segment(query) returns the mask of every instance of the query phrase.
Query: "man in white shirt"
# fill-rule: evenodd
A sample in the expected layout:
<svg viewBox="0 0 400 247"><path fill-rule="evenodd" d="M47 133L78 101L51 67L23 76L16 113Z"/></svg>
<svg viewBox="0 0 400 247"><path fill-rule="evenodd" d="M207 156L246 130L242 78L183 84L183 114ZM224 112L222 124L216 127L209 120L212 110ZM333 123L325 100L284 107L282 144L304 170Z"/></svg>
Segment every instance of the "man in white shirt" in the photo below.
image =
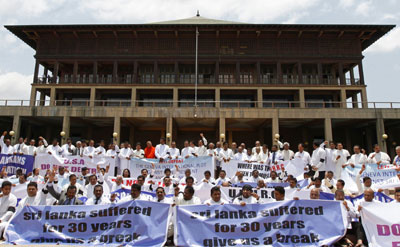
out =
<svg viewBox="0 0 400 247"><path fill-rule="evenodd" d="M107 205L112 203L109 199L103 196L103 186L99 184L95 185L91 194L93 195L86 201L86 205ZM116 197L111 197L114 198Z"/></svg>
<svg viewBox="0 0 400 247"><path fill-rule="evenodd" d="M206 139L203 134L204 133L200 133L200 136L202 139L198 141L198 147L195 148L196 155L199 157L202 156L208 156L207 147L207 143L208 143Z"/></svg>
<svg viewBox="0 0 400 247"><path fill-rule="evenodd" d="M216 185L221 185L226 182L228 182L231 180L227 177L226 176L226 172L225 170L221 170L219 173L219 176L217 180L215 181Z"/></svg>
<svg viewBox="0 0 400 247"><path fill-rule="evenodd" d="M283 158L281 154L278 150L278 146L276 145L272 145L271 150L271 152L268 158L268 162L267 162L269 166L272 166L278 163L278 161L283 161Z"/></svg>
<svg viewBox="0 0 400 247"><path fill-rule="evenodd" d="M259 176L259 172L258 170L254 170L252 171L252 175L248 180L248 182L257 183L261 180L265 180Z"/></svg>
<svg viewBox="0 0 400 247"><path fill-rule="evenodd" d="M46 140L42 137L40 135L39 139L38 146L36 150L35 151L35 155L39 154L43 154L48 152L47 150L48 144Z"/></svg>
<svg viewBox="0 0 400 247"><path fill-rule="evenodd" d="M316 174L317 172L319 173L314 175L317 176L322 180L325 176L326 166L325 168L326 157L326 153L324 149L322 148L318 142L314 142L313 145L314 150L311 159L311 165L312 169Z"/></svg>
<svg viewBox="0 0 400 247"><path fill-rule="evenodd" d="M138 184L132 184L131 189L131 191L130 195L123 198L118 202L125 202L137 200L141 200L148 201L150 200L149 197L141 193L141 186Z"/></svg>
<svg viewBox="0 0 400 247"><path fill-rule="evenodd" d="M363 148L361 151L363 152L360 152L360 147L361 146L355 145L353 148L354 153L348 161L347 163L343 165L343 169L344 168L348 165L349 165L354 168L356 164L367 164L368 160L366 154L365 156L365 151Z"/></svg>
<svg viewBox="0 0 400 247"><path fill-rule="evenodd" d="M19 154L17 155L22 155L24 154L25 142L27 141L26 139L24 140L21 136L18 140L18 143L14 145L14 153L13 153L14 155Z"/></svg>
<svg viewBox="0 0 400 247"><path fill-rule="evenodd" d="M123 171L126 169L129 169L129 164L132 154L133 156L131 148L129 148L129 146L128 142L125 142L119 152L118 156L120 160L120 170Z"/></svg>
<svg viewBox="0 0 400 247"><path fill-rule="evenodd" d="M168 194L174 194L174 185L172 183L172 179L169 177L164 177L163 180L163 188L165 193Z"/></svg>
<svg viewBox="0 0 400 247"><path fill-rule="evenodd" d="M180 193L180 189L179 187L175 187L174 196L174 204L177 205L197 205L201 204L201 202L199 198L195 196L194 195L194 188L191 186L186 186L183 193L184 194Z"/></svg>
<svg viewBox="0 0 400 247"><path fill-rule="evenodd" d="M85 185L84 186L84 191L87 198L92 198L93 196L95 186L98 184L97 177L95 174L93 174L89 176L89 184Z"/></svg>
<svg viewBox="0 0 400 247"><path fill-rule="evenodd" d="M160 144L157 145L155 149L155 157L161 162L169 156L166 154L169 147L166 143L165 145L165 138L161 137L163 138L160 138Z"/></svg>
<svg viewBox="0 0 400 247"><path fill-rule="evenodd" d="M49 145L47 148L47 152L52 155L59 156L61 155L63 151L61 147L59 146L58 141L57 139L53 139L52 145Z"/></svg>
<svg viewBox="0 0 400 247"><path fill-rule="evenodd" d="M156 190L156 197L153 198L154 202L164 203L171 204L173 203L173 199L171 198L166 197L166 195L165 191L163 187L158 187Z"/></svg>
<svg viewBox="0 0 400 247"><path fill-rule="evenodd" d="M326 153L325 158L325 167L326 171L332 171L336 173L336 167L334 154L336 151L336 146L335 142L331 141L330 142L326 141L319 146L324 149ZM329 148L327 147L328 145L329 143Z"/></svg>
<svg viewBox="0 0 400 247"><path fill-rule="evenodd" d="M35 140L33 139L31 139L29 145L30 146L26 145L24 147L23 153L26 155L30 155L34 156L36 155L36 151L37 149L35 145Z"/></svg>
<svg viewBox="0 0 400 247"><path fill-rule="evenodd" d="M145 154L143 149L141 147L141 143L139 142L137 143L136 144L136 149L132 151L132 154L134 158L143 159Z"/></svg>
<svg viewBox="0 0 400 247"><path fill-rule="evenodd" d="M8 222L16 211L17 201L17 199L11 192L12 183L8 181L4 181L1 186L2 194L0 194L0 236L3 234L4 230L8 223Z"/></svg>
<svg viewBox="0 0 400 247"><path fill-rule="evenodd" d="M40 192L38 194L38 190L37 183L35 182L30 182L27 186L27 196L21 200L18 204L18 210L20 210L25 206L29 206L46 205L46 196L44 193Z"/></svg>
<svg viewBox="0 0 400 247"><path fill-rule="evenodd" d="M311 159L310 154L306 151L304 150L304 146L301 142L299 145L298 143L298 152L295 153L295 159L301 159L304 166L304 170L307 171L309 170L309 167L308 167L311 163Z"/></svg>
<svg viewBox="0 0 400 247"><path fill-rule="evenodd" d="M283 172L279 175L281 175L279 178L276 171L271 171L270 173L270 177L265 179L265 181L267 184L272 183L282 183L283 178L284 174L284 172Z"/></svg>
<svg viewBox="0 0 400 247"><path fill-rule="evenodd" d="M82 157L83 157L84 148L82 147L82 143L81 141L77 141L76 144L76 146L72 153L72 155L76 155Z"/></svg>
<svg viewBox="0 0 400 247"><path fill-rule="evenodd" d="M343 149L343 147L342 143L337 143L337 149L333 154L333 158L335 166L335 170L333 170L336 179L340 179L343 168L343 167L347 162L350 158L350 153L345 149Z"/></svg>
<svg viewBox="0 0 400 247"><path fill-rule="evenodd" d="M280 147L282 150L280 151L281 155L282 156L284 161L287 161L293 159L294 155L294 153L293 151L288 148L290 148L290 144L287 142L285 142L283 143L278 140L278 143Z"/></svg>
<svg viewBox="0 0 400 247"><path fill-rule="evenodd" d="M13 146L11 146L11 142L10 139L6 139L4 140L5 135L7 135L7 131L4 131L2 136L0 138L1 154L9 154L9 155L13 154L14 150Z"/></svg>
<svg viewBox="0 0 400 247"><path fill-rule="evenodd" d="M351 223L353 218L356 218L357 216L356 212L351 202L345 199L345 192L342 190L336 190L335 193L335 201L342 201L342 207L344 207L345 211L347 214L347 227L348 231L347 234L351 231L352 227ZM343 244L341 245L339 246L353 246L352 242L348 239L348 238L344 237L342 239L337 242Z"/></svg>
<svg viewBox="0 0 400 247"><path fill-rule="evenodd" d="M265 161L267 160L263 160L263 154L260 147L256 147L255 152L252 156L250 160L250 162L263 163L267 162Z"/></svg>
<svg viewBox="0 0 400 247"><path fill-rule="evenodd" d="M243 153L243 150L241 146L239 146L238 150L237 148L237 152L234 156L234 160L242 161L242 162L246 161L247 162L249 161L249 157L247 157L247 154Z"/></svg>
<svg viewBox="0 0 400 247"><path fill-rule="evenodd" d="M220 152L220 158L222 163L222 161L226 163L227 163L231 160L233 159L233 155L232 150L228 148L228 143L226 142L223 143L223 148Z"/></svg>
<svg viewBox="0 0 400 247"><path fill-rule="evenodd" d="M260 197L254 192L252 191L252 187L249 185L247 184L242 187L241 195L235 198L233 202L233 204L237 204L243 206L247 205L245 204L250 204L259 203L259 201Z"/></svg>
<svg viewBox="0 0 400 247"><path fill-rule="evenodd" d="M242 172L237 171L234 177L232 179L231 177L230 183L233 185L238 183L242 183L245 182L244 176Z"/></svg>
<svg viewBox="0 0 400 247"><path fill-rule="evenodd" d="M214 148L215 148L215 147L214 143L210 142L212 143L209 143L207 151L208 156L213 157L216 155Z"/></svg>
<svg viewBox="0 0 400 247"><path fill-rule="evenodd" d="M400 188L397 188L395 192L394 199L391 203L400 203Z"/></svg>
<svg viewBox="0 0 400 247"><path fill-rule="evenodd" d="M75 151L75 147L72 143L72 142L71 138L67 138L66 142L67 143L62 146L63 153L61 154L65 157L73 155L74 149Z"/></svg>
<svg viewBox="0 0 400 247"><path fill-rule="evenodd" d="M368 162L371 164L378 164L376 165L385 164L390 164L390 157L386 153L381 151L380 148L381 147L377 144L375 144L374 147L374 152L369 155L368 158Z"/></svg>
<svg viewBox="0 0 400 247"><path fill-rule="evenodd" d="M168 149L166 153L167 154L167 158L172 159L176 159L180 156L180 152L178 148L176 148L176 142L174 141L171 142L171 147L169 148Z"/></svg>
<svg viewBox="0 0 400 247"><path fill-rule="evenodd" d="M254 155L256 151L256 148L259 147L261 148L261 144L260 141L256 141L255 144L255 145L252 149L252 154Z"/></svg>
<svg viewBox="0 0 400 247"><path fill-rule="evenodd" d="M88 157L91 159L95 156L96 148L94 146L94 140L90 140L89 142L89 146L84 148L84 151L83 156Z"/></svg>
<svg viewBox="0 0 400 247"><path fill-rule="evenodd" d="M106 149L103 147L105 147L105 143L103 139L102 141L101 139L100 144L96 149L95 147L95 154L94 152L95 157L105 157L106 155Z"/></svg>
<svg viewBox="0 0 400 247"><path fill-rule="evenodd" d="M113 143L111 144L110 144L109 148L106 153L106 157L110 157L114 159L117 157L118 157L118 153L116 149L116 147L114 143Z"/></svg>
<svg viewBox="0 0 400 247"><path fill-rule="evenodd" d="M317 189L321 191L322 192L330 193L330 190L324 186L323 187L322 182L320 178L318 177L316 177L313 182L309 184L306 188L309 189Z"/></svg>
<svg viewBox="0 0 400 247"><path fill-rule="evenodd" d="M209 205L222 205L230 203L221 198L221 191L219 187L218 186L214 186L216 187L211 188L211 198L204 201L204 204Z"/></svg>
<svg viewBox="0 0 400 247"><path fill-rule="evenodd" d="M189 146L189 142L190 141L186 140L184 142L184 147L181 152L181 157L186 159L193 156L195 154L195 150L191 147Z"/></svg>
<svg viewBox="0 0 400 247"><path fill-rule="evenodd" d="M396 154L395 158L393 160L393 165L398 166L400 167L400 146L396 146L395 150Z"/></svg>

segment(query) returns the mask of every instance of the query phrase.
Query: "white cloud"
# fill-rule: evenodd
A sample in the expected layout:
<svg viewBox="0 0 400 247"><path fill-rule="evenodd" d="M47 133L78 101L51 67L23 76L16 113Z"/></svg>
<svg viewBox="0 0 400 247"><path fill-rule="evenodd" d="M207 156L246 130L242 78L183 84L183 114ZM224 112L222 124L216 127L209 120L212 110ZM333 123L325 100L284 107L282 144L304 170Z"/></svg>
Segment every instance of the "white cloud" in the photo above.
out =
<svg viewBox="0 0 400 247"><path fill-rule="evenodd" d="M342 8L347 8L353 6L355 2L355 0L340 0L339 2L339 6L344 7Z"/></svg>
<svg viewBox="0 0 400 247"><path fill-rule="evenodd" d="M30 91L33 75L25 75L15 72L11 72L1 73L0 71L0 88L1 86L0 95L0 100L7 99L20 99L28 100L30 97Z"/></svg>
<svg viewBox="0 0 400 247"><path fill-rule="evenodd" d="M367 49L367 52L375 53L380 52L391 52L395 50L400 48L400 27L397 27L391 31L383 37L377 41L377 42Z"/></svg>
<svg viewBox="0 0 400 247"><path fill-rule="evenodd" d="M373 8L372 3L372 1L363 1L356 7L355 12L357 14L363 16L368 16Z"/></svg>

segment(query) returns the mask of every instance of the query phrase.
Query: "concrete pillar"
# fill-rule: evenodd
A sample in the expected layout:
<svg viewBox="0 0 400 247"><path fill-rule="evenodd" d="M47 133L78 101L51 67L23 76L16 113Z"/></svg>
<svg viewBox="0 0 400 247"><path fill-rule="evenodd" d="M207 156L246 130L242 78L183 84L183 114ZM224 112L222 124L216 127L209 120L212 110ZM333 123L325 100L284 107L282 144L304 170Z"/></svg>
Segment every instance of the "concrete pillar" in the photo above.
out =
<svg viewBox="0 0 400 247"><path fill-rule="evenodd" d="M53 74L52 83L57 84L58 82L58 75L59 67L59 63L60 62L56 61L54 67Z"/></svg>
<svg viewBox="0 0 400 247"><path fill-rule="evenodd" d="M215 68L215 83L218 84L219 82L219 61L216 61Z"/></svg>
<svg viewBox="0 0 400 247"><path fill-rule="evenodd" d="M261 80L261 67L260 62L257 62L256 65L256 78L255 76L256 82L257 84L261 84L262 83Z"/></svg>
<svg viewBox="0 0 400 247"><path fill-rule="evenodd" d="M353 94L352 96L353 108L358 108L358 101L357 94Z"/></svg>
<svg viewBox="0 0 400 247"><path fill-rule="evenodd" d="M233 132L234 131L230 130L228 132L228 143L230 147L233 141Z"/></svg>
<svg viewBox="0 0 400 247"><path fill-rule="evenodd" d="M37 91L35 87L33 85L31 88L30 103L29 105L31 106L35 106L36 104L36 95Z"/></svg>
<svg viewBox="0 0 400 247"><path fill-rule="evenodd" d="M44 106L45 104L45 94L42 90L42 92L40 92L40 100L39 104L40 106Z"/></svg>
<svg viewBox="0 0 400 247"><path fill-rule="evenodd" d="M241 83L240 80L240 63L238 60L236 63L236 68L235 83L237 84Z"/></svg>
<svg viewBox="0 0 400 247"><path fill-rule="evenodd" d="M95 106L96 94L96 88L92 87L90 89L90 99L89 106L91 107Z"/></svg>
<svg viewBox="0 0 400 247"><path fill-rule="evenodd" d="M136 146L136 143L134 143L134 126L130 126L129 131L129 142L131 145L134 150ZM144 147L143 145L146 145L144 144L142 144L142 147L143 149Z"/></svg>
<svg viewBox="0 0 400 247"><path fill-rule="evenodd" d="M216 88L215 91L215 102L216 100L215 105L215 107L219 108L221 106L220 101L221 101L220 96L220 88Z"/></svg>
<svg viewBox="0 0 400 247"><path fill-rule="evenodd" d="M341 108L347 108L347 104L346 101L347 103L347 99L346 90L345 89L341 89Z"/></svg>
<svg viewBox="0 0 400 247"><path fill-rule="evenodd" d="M367 95L366 88L363 88L361 91L361 95L362 107L364 108L368 108L368 104Z"/></svg>
<svg viewBox="0 0 400 247"><path fill-rule="evenodd" d="M303 63L299 62L297 64L298 69L297 67L298 79L298 84L303 84L303 79L302 68L302 64Z"/></svg>
<svg viewBox="0 0 400 247"><path fill-rule="evenodd" d="M385 130L384 121L382 117L383 116L378 116L377 120L376 121L376 129L377 139L378 143L376 144L380 145L381 149L383 152L387 152L387 148L386 139L385 141L382 137L382 135L386 133Z"/></svg>
<svg viewBox="0 0 400 247"><path fill-rule="evenodd" d="M121 120L119 116L115 116L114 119L114 132L118 133L118 135L115 141L118 145L120 144L121 136L121 131L120 122Z"/></svg>
<svg viewBox="0 0 400 247"><path fill-rule="evenodd" d="M55 106L56 104L56 88L52 87L51 86L50 93L50 106Z"/></svg>
<svg viewBox="0 0 400 247"><path fill-rule="evenodd" d="M305 96L305 92L304 88L300 88L299 90L299 94L300 108L304 108L306 107Z"/></svg>
<svg viewBox="0 0 400 247"><path fill-rule="evenodd" d="M272 119L272 144L277 144L277 142L275 140L275 134L279 134L279 118L277 110L274 114L274 115Z"/></svg>
<svg viewBox="0 0 400 247"><path fill-rule="evenodd" d="M329 141L333 141L332 126L331 118L325 118L324 122L324 126L325 140Z"/></svg>
<svg viewBox="0 0 400 247"><path fill-rule="evenodd" d="M341 63L339 63L338 66L339 77L340 81L340 85L346 85L346 81L345 76L343 72L343 64Z"/></svg>
<svg viewBox="0 0 400 247"><path fill-rule="evenodd" d="M318 81L319 84L323 84L323 80L322 69L322 63L318 63L317 65Z"/></svg>
<svg viewBox="0 0 400 247"><path fill-rule="evenodd" d="M365 85L364 77L363 68L362 61L360 60L358 64L359 78L359 84L361 85Z"/></svg>
<svg viewBox="0 0 400 247"><path fill-rule="evenodd" d="M226 129L225 122L226 122L224 117L220 117L219 120L219 131L218 136L217 138L222 142L226 141ZM225 136L225 138L223 139L221 138L221 134L224 134Z"/></svg>
<svg viewBox="0 0 400 247"><path fill-rule="evenodd" d="M262 88L258 88L257 91L257 102L258 100L257 104L258 108L262 108L263 106L263 92Z"/></svg>
<svg viewBox="0 0 400 247"><path fill-rule="evenodd" d="M175 87L173 89L173 107L178 107L178 99L179 101L178 89L179 88Z"/></svg>
<svg viewBox="0 0 400 247"><path fill-rule="evenodd" d="M155 84L159 83L159 73L158 62L156 61L154 61L154 82L152 83L157 83Z"/></svg>
<svg viewBox="0 0 400 247"><path fill-rule="evenodd" d="M118 83L118 65L117 61L114 61L113 64L113 83Z"/></svg>
<svg viewBox="0 0 400 247"><path fill-rule="evenodd" d="M12 144L15 144L19 138L20 136L20 129L21 125L20 116L18 115L14 115L12 129L14 132L14 137L13 135L11 142L12 140Z"/></svg>
<svg viewBox="0 0 400 247"><path fill-rule="evenodd" d="M350 69L350 77L351 85L355 85L354 70L354 69L352 66Z"/></svg>
<svg viewBox="0 0 400 247"><path fill-rule="evenodd" d="M134 87L130 90L132 90L131 93L131 107L135 107L136 105L136 88Z"/></svg>
<svg viewBox="0 0 400 247"><path fill-rule="evenodd" d="M78 68L78 62L76 61L74 61L73 70L73 83L79 83L77 82Z"/></svg>
<svg viewBox="0 0 400 247"><path fill-rule="evenodd" d="M93 83L96 83L97 81L98 67L98 63L99 62L95 61L93 63Z"/></svg>
<svg viewBox="0 0 400 247"><path fill-rule="evenodd" d="M65 144L66 138L70 137L70 117L68 116L64 116L63 118L63 122L62 131L66 132L65 133L64 139L63 137L62 139L62 144Z"/></svg>
<svg viewBox="0 0 400 247"><path fill-rule="evenodd" d="M281 63L279 60L277 63L277 84L281 84L283 83L282 68Z"/></svg>
<svg viewBox="0 0 400 247"><path fill-rule="evenodd" d="M170 147L171 143L173 134L173 118L171 117L167 117L166 122L166 133L165 138L167 134L167 133L171 134L171 137L170 138L166 138L167 140L167 145L169 145Z"/></svg>
<svg viewBox="0 0 400 247"><path fill-rule="evenodd" d="M39 62L36 58L35 63L35 67L34 71L33 82L34 84L38 83L39 65L40 66Z"/></svg>

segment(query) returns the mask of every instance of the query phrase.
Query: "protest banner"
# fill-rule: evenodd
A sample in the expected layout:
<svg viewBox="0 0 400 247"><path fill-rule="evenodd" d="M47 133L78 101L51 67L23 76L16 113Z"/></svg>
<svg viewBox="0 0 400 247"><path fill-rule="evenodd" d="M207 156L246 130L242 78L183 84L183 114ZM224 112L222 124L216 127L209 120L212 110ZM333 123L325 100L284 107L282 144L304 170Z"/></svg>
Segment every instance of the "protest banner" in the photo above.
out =
<svg viewBox="0 0 400 247"><path fill-rule="evenodd" d="M5 232L5 236L8 243L15 244L47 244L96 245L119 246L123 245L138 246L163 246L166 240L169 217L170 205L166 204L138 200L118 204L87 206L26 206L13 217Z"/></svg>
<svg viewBox="0 0 400 247"><path fill-rule="evenodd" d="M360 179L361 185L363 177L370 177L372 181L372 187L377 189L378 188L388 188L388 184L390 186L396 187L396 181L398 181L397 175L397 171L394 170L395 166L389 165L366 164L365 171L361 174ZM358 188L357 186L356 179L362 167L360 164L356 164L354 168L350 166L345 167L342 172L341 177L345 182L346 188L351 192L358 192Z"/></svg>
<svg viewBox="0 0 400 247"><path fill-rule="evenodd" d="M44 176L47 169L53 169L53 167L63 166L64 167L73 173L80 174L83 167L87 167L89 169L89 173L97 173L97 164L102 168L106 168L106 166L110 166L109 170L114 172L115 162L115 158L107 157L92 157L94 158L75 156L70 156L62 157L51 154L45 154L38 154L36 157L35 167L40 169L40 175Z"/></svg>
<svg viewBox="0 0 400 247"><path fill-rule="evenodd" d="M153 168L152 163L155 165L153 178L151 179L159 180L164 177L164 169L169 168L172 172L172 174L180 179L186 175L184 173L186 169L191 169L191 176L200 181L204 176L205 171L211 171L211 177L214 177L214 161L213 157L207 156L202 157L192 157L185 159L180 159L166 160L160 164L158 160L148 159L142 159L132 158L130 161L129 168L130 172L136 176L141 174L141 169L146 169L150 172ZM176 173L175 165L179 166L178 167L178 173Z"/></svg>
<svg viewBox="0 0 400 247"><path fill-rule="evenodd" d="M235 198L240 196L242 188L236 187L221 187L221 198L224 199L229 202L233 202ZM275 198L274 193L274 188L263 188L261 189L253 189L253 192L260 196L260 202L262 203L266 203L274 201ZM297 190L298 189L285 189L285 198L288 199L293 199L294 195ZM303 199L309 199L309 197L305 198Z"/></svg>
<svg viewBox="0 0 400 247"><path fill-rule="evenodd" d="M205 205L176 206L175 233L175 245L180 246L241 246L245 245L254 246L315 246L330 245L339 239L345 234L347 221L346 215L339 202L335 201L303 200L297 201L291 201L275 202L264 204L249 204L245 206L235 205L230 204L209 206ZM197 227L187 227L192 225Z"/></svg>
<svg viewBox="0 0 400 247"><path fill-rule="evenodd" d="M361 216L362 224L366 234L368 241L368 246L373 247L380 247L385 246L396 247L400 247L400 214L398 213L400 208L400 203L365 203L365 201L362 205Z"/></svg>
<svg viewBox="0 0 400 247"><path fill-rule="evenodd" d="M15 175L17 169L22 169L22 173L25 174L32 172L34 164L35 158L31 155L14 155L0 154L0 170L2 170L4 166L6 167L6 171L8 175L8 176Z"/></svg>

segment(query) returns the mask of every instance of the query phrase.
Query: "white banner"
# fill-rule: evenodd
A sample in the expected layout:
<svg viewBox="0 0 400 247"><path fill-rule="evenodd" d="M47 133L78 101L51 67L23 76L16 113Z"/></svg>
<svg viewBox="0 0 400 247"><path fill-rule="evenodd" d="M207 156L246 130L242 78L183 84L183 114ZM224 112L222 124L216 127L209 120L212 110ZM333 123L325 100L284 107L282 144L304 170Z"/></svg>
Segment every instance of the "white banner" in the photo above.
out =
<svg viewBox="0 0 400 247"><path fill-rule="evenodd" d="M136 177L141 174L141 169L147 169L149 173L153 169L152 162L155 166L154 170L154 175L152 179L159 180L164 177L164 171L167 167L172 171L172 175L176 176L176 169L175 167L177 164L179 172L178 177L180 179L184 177L186 168L191 170L191 176L199 181L204 178L204 171L211 171L211 177L214 177L214 159L208 155L203 157L193 157L186 159L179 159L167 160L159 164L157 160L146 159L142 159L144 160L134 158L130 160L129 168L132 177Z"/></svg>
<svg viewBox="0 0 400 247"><path fill-rule="evenodd" d="M368 247L381 247L385 246L396 247L400 247L400 216L399 212L400 208L400 203L369 203L365 202L362 204L361 217L363 226L369 243Z"/></svg>
<svg viewBox="0 0 400 247"><path fill-rule="evenodd" d="M46 153L47 154L38 154L35 158L35 168L40 168L40 175L44 176L47 169L53 169L54 166L59 167L57 166L62 166L67 169L71 172L78 175L80 174L83 167L87 167L89 170L89 174L96 173L98 164L101 168L106 168L106 166L110 165L109 172L113 173L115 165L115 158L107 157L92 157L94 158L76 156L60 157L55 155L51 155Z"/></svg>

